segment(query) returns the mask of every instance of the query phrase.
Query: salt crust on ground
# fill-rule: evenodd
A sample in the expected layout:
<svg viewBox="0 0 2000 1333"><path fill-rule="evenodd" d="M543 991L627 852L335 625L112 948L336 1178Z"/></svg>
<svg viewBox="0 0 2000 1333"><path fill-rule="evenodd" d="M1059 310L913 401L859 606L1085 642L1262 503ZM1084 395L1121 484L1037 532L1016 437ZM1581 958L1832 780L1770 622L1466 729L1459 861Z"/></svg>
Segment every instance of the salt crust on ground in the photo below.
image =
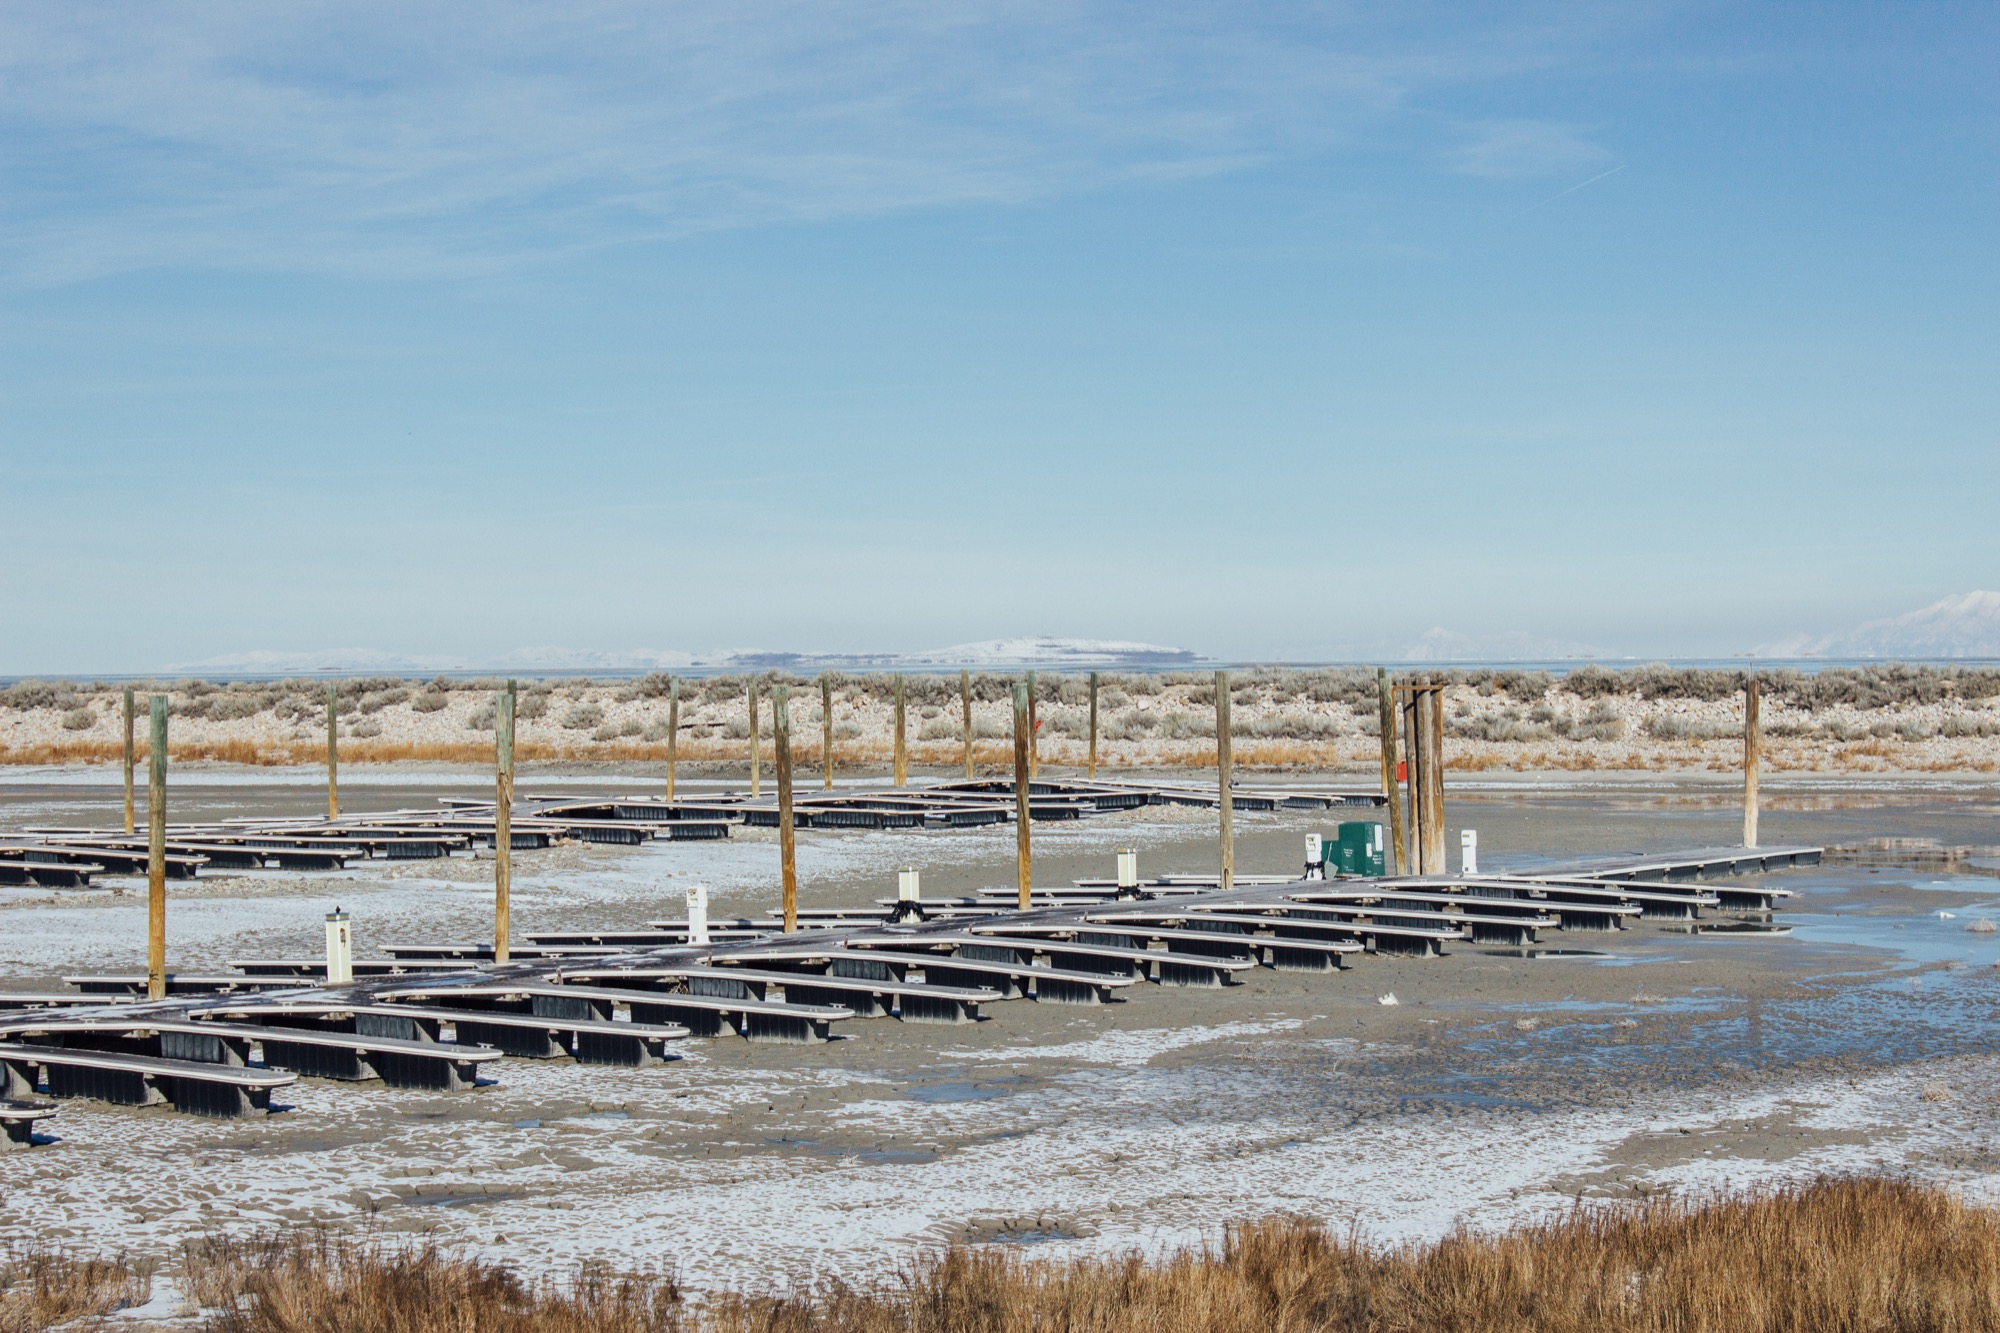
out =
<svg viewBox="0 0 2000 1333"><path fill-rule="evenodd" d="M377 1205L400 1226L420 1225L523 1268L563 1274L590 1260L625 1268L672 1266L697 1287L755 1284L824 1272L879 1275L919 1245L948 1237L977 1219L1038 1218L1077 1237L1039 1245L1048 1254L1162 1249L1212 1238L1217 1219L1283 1210L1319 1216L1385 1241L1438 1236L1458 1220L1487 1228L1571 1206L1556 1182L1606 1168L1610 1155L1636 1138L1717 1135L1725 1125L1786 1115L1801 1126L1862 1136L1776 1160L1718 1155L1620 1171L1626 1186L1699 1190L1858 1169L1927 1171L1925 1160L1947 1149L1984 1154L1993 1137L1982 1110L2000 1082L2000 1060L1965 1060L1763 1091L1668 1098L1641 1114L1618 1110L1388 1115L1335 1127L1266 1098L1263 1084L1149 1061L1173 1049L1287 1026L1238 1024L1203 1030L1141 1031L1036 1050L979 1053L991 1070L1056 1057L1086 1064L1036 1094L927 1104L894 1093L849 1103L839 1117L855 1128L894 1125L904 1139L954 1141L933 1160L878 1161L769 1147L740 1156L688 1159L656 1145L657 1114L692 1123L797 1094L802 1082L865 1091L871 1076L855 1070L735 1071L719 1079L698 1050L667 1068L593 1071L595 1104L631 1108L527 1127L504 1119L511 1101L526 1107L574 1082L573 1069L513 1062L504 1084L475 1094L483 1120L428 1119L407 1093L302 1083L290 1098L330 1143L320 1151L217 1149L213 1123L71 1103L60 1117L61 1146L9 1158L0 1240L66 1238L152 1251L220 1225L236 1230L309 1218L352 1222ZM1949 1103L1924 1103L1920 1092L1943 1076L1961 1093ZM2000 1196L2000 1176L1956 1176L1980 1197Z"/></svg>
<svg viewBox="0 0 2000 1333"><path fill-rule="evenodd" d="M829 1060L786 1068L741 1068L697 1042L672 1066L623 1071L506 1061L498 1085L453 1099L306 1080L287 1090L283 1132L69 1102L48 1128L61 1142L0 1158L0 1241L37 1237L161 1254L191 1235L308 1219L433 1230L516 1265L560 1275L587 1261L674 1268L695 1286L768 1284L817 1272L881 1273L911 1250L984 1223L1072 1235L1036 1247L1049 1254L1164 1248L1210 1238L1221 1220L1287 1209L1353 1225L1382 1240L1435 1236L1460 1219L1485 1228L1569 1206L1578 1179L1636 1188L1702 1189L1853 1169L1910 1170L2000 1198L1985 1109L2000 1090L2000 1059L1934 1061L1858 1077L1660 1097L1642 1109L1420 1110L1358 1118L1344 1108L1288 1101L1281 1076L1193 1057L1257 1038L1330 1066L1360 1053L1350 1042L1288 1039L1298 1019L1270 1021L1096 1033L1080 1018L1077 1040L943 1052L982 1087L981 1100L933 1101L905 1095L906 1079ZM361 901L378 939L478 935L491 899L479 865L333 878L241 877L175 904L174 938L180 965L309 946L331 900ZM775 851L746 842L649 846L637 854L520 864L516 914L589 915L671 906L683 882L709 882L723 911L757 909ZM128 961L141 902L95 895L92 905L8 909L0 969L19 975ZM910 854L906 838L864 834L803 847L806 879L880 879ZM1824 1134L1795 1151L1734 1153L1729 1126L1776 1117ZM807 1090L840 1098L812 1123L842 1132L839 1146L785 1140L784 1104ZM1175 832L1122 821L1060 830L1065 847L1102 850ZM1003 852L1012 832L973 831L925 850L972 865ZM1942 1079L1953 1099L1926 1103L1922 1089ZM547 1121L548 1104L579 1105L593 1108ZM707 1142L709 1156L677 1150L679 1140Z"/></svg>

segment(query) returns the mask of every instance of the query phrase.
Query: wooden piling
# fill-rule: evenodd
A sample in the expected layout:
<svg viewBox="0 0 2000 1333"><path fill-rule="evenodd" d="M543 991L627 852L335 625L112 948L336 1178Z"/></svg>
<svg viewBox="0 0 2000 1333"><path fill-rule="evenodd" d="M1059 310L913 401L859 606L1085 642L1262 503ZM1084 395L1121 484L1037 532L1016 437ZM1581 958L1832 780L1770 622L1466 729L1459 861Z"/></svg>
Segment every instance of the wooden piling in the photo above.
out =
<svg viewBox="0 0 2000 1333"><path fill-rule="evenodd" d="M793 801L793 771L787 685L780 683L774 686L772 697L774 748L777 788L783 918L783 928L786 933L797 932L797 891L796 848Z"/></svg>
<svg viewBox="0 0 2000 1333"><path fill-rule="evenodd" d="M1409 873L1403 814L1397 777L1396 716L1387 669L1378 667L1378 704L1381 751L1382 784L1390 819L1394 874L1401 875Z"/></svg>
<svg viewBox="0 0 2000 1333"><path fill-rule="evenodd" d="M165 943L166 916L165 859L166 816L166 778L168 758L168 697L154 694L150 701L148 816L148 997L154 1000L164 999L166 992Z"/></svg>
<svg viewBox="0 0 2000 1333"><path fill-rule="evenodd" d="M134 781L135 755L135 691L129 686L123 690L123 773L124 795L124 833L128 838L135 832L135 804Z"/></svg>
<svg viewBox="0 0 2000 1333"><path fill-rule="evenodd" d="M1408 823L1407 834L1412 872L1423 875L1447 873L1443 797L1443 686L1425 681L1395 688L1400 697L1407 778Z"/></svg>
<svg viewBox="0 0 2000 1333"><path fill-rule="evenodd" d="M830 673L823 673L819 679L822 705L822 751L823 789L831 791L834 785L833 730L833 700L832 681Z"/></svg>
<svg viewBox="0 0 2000 1333"><path fill-rule="evenodd" d="M1420 795L1422 780L1418 775L1424 771L1424 748L1418 739L1424 734L1416 705L1418 690L1413 684L1398 688L1398 712L1402 718L1402 762L1404 766L1404 830L1410 842L1410 874L1417 875L1424 873L1424 804Z"/></svg>
<svg viewBox="0 0 2000 1333"><path fill-rule="evenodd" d="M516 700L516 681L510 680L495 702L496 766L495 849L495 963L502 964L509 962L511 863L511 816L514 797L514 755Z"/></svg>
<svg viewBox="0 0 2000 1333"><path fill-rule="evenodd" d="M750 792L753 799L760 795L760 757L759 706L757 680L753 677L748 681L747 690L749 729L749 758Z"/></svg>
<svg viewBox="0 0 2000 1333"><path fill-rule="evenodd" d="M1088 737L1087 778L1094 780L1098 764L1099 676L1098 672L1090 672L1088 678Z"/></svg>
<svg viewBox="0 0 2000 1333"><path fill-rule="evenodd" d="M337 819L339 814L338 799L337 708L337 683L328 682L326 694L327 773L327 810L329 819Z"/></svg>
<svg viewBox="0 0 2000 1333"><path fill-rule="evenodd" d="M893 678L893 786L899 789L907 787L908 773L906 730L906 692L905 677L900 673L896 673Z"/></svg>
<svg viewBox="0 0 2000 1333"><path fill-rule="evenodd" d="M680 683L677 678L669 681L669 696L666 743L666 799L669 803L675 800L676 783L679 699Z"/></svg>
<svg viewBox="0 0 2000 1333"><path fill-rule="evenodd" d="M974 724L972 694L968 670L962 669L960 684L962 711L964 773L968 781L974 777Z"/></svg>
<svg viewBox="0 0 2000 1333"><path fill-rule="evenodd" d="M1031 703L1028 684L1017 681L1013 687L1013 724L1014 780L1016 802L1018 907L1025 912L1030 907L1032 890L1030 789L1032 781L1030 752Z"/></svg>
<svg viewBox="0 0 2000 1333"><path fill-rule="evenodd" d="M1233 890L1234 872L1232 765L1229 673L1218 670L1215 674L1215 716L1219 793L1219 807L1220 889L1225 892Z"/></svg>
<svg viewBox="0 0 2000 1333"><path fill-rule="evenodd" d="M1038 776L1038 702L1036 696L1036 680L1034 672L1030 671L1026 673L1026 685L1028 697L1028 740L1029 778L1032 783Z"/></svg>
<svg viewBox="0 0 2000 1333"><path fill-rule="evenodd" d="M1744 738L1743 847L1750 848L1758 847L1759 793L1758 789L1761 745L1760 724L1760 691L1758 677L1752 671L1745 684Z"/></svg>
<svg viewBox="0 0 2000 1333"><path fill-rule="evenodd" d="M1424 780L1426 860L1429 874L1447 874L1449 870L1446 860L1446 833L1443 794L1444 759L1443 754L1443 687L1433 685L1426 691Z"/></svg>

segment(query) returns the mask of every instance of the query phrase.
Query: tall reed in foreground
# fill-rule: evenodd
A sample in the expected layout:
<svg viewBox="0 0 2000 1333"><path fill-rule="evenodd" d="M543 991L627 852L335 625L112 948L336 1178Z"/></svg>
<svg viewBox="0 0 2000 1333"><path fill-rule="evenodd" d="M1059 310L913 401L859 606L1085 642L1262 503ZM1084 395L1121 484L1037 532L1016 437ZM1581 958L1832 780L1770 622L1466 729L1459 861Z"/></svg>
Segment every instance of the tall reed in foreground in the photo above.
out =
<svg viewBox="0 0 2000 1333"><path fill-rule="evenodd" d="M497 1264L418 1241L355 1240L304 1228L250 1241L216 1239L188 1245L182 1256L180 1286L204 1307L210 1333L860 1333L1433 1333L1637 1333L2000 1330L2000 1214L1930 1187L1866 1178L1831 1180L1744 1196L1591 1206L1491 1236L1461 1232L1431 1244L1378 1248L1310 1221L1282 1217L1232 1226L1218 1244L1149 1261L1133 1256L1054 1260L996 1246L959 1246L914 1259L896 1281L864 1286L827 1282L784 1293L688 1297L666 1276L589 1273L568 1284L527 1283ZM18 1317L6 1303L0 1330L45 1329L70 1313Z"/></svg>
<svg viewBox="0 0 2000 1333"><path fill-rule="evenodd" d="M120 1260L85 1257L67 1249L31 1247L0 1253L0 1333L32 1333L101 1316L117 1309L145 1303L150 1290L148 1271Z"/></svg>
<svg viewBox="0 0 2000 1333"><path fill-rule="evenodd" d="M587 1272L568 1284L524 1282L503 1266L450 1252L427 1240L400 1243L347 1238L319 1229L297 1228L250 1241L217 1236L185 1247L181 1283L190 1298L209 1312L206 1333L581 1333L648 1333L686 1328L681 1292L669 1278Z"/></svg>

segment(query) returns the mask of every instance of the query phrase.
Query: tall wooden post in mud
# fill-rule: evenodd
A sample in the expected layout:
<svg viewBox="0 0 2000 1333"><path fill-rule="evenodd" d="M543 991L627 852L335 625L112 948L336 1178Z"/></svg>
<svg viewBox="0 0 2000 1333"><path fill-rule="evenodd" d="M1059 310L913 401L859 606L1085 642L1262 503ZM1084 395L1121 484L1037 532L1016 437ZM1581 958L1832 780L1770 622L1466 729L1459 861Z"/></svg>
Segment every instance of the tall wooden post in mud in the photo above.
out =
<svg viewBox="0 0 2000 1333"><path fill-rule="evenodd" d="M165 947L166 907L165 868L166 802L166 777L168 758L168 697L154 694L150 700L148 815L148 997L154 1000L164 999L166 992Z"/></svg>
<svg viewBox="0 0 2000 1333"><path fill-rule="evenodd" d="M1030 825L1031 821L1030 801L1031 773L1030 748L1030 704L1029 685L1017 681L1013 687L1013 725L1014 779L1017 831L1017 863L1018 907L1024 911L1030 907L1032 882Z"/></svg>
<svg viewBox="0 0 2000 1333"><path fill-rule="evenodd" d="M1036 696L1036 680L1034 671L1028 671L1026 675L1026 686L1028 701L1028 771L1031 783L1038 777L1038 704Z"/></svg>
<svg viewBox="0 0 2000 1333"><path fill-rule="evenodd" d="M819 679L822 709L822 749L823 789L832 791L834 770L833 747L833 701L831 673L823 673Z"/></svg>
<svg viewBox="0 0 2000 1333"><path fill-rule="evenodd" d="M1231 699L1228 671L1216 671L1215 676L1215 717L1219 794L1219 840L1220 860L1219 887L1226 892L1233 889L1234 875L1232 762L1230 711Z"/></svg>
<svg viewBox="0 0 2000 1333"><path fill-rule="evenodd" d="M1088 678L1088 735L1087 778L1094 780L1098 763L1099 683L1099 673L1091 672Z"/></svg>
<svg viewBox="0 0 2000 1333"><path fill-rule="evenodd" d="M1758 788L1761 743L1760 726L1760 691L1758 679L1753 671L1745 681L1744 739L1743 846L1750 849L1758 846L1759 793Z"/></svg>
<svg viewBox="0 0 2000 1333"><path fill-rule="evenodd" d="M1403 813L1397 776L1396 717L1391 688L1386 669L1378 667L1378 698L1382 783L1391 825L1393 872L1398 875L1408 874L1408 861Z"/></svg>
<svg viewBox="0 0 2000 1333"><path fill-rule="evenodd" d="M1447 874L1449 869L1446 859L1446 833L1443 786L1444 780L1443 731L1443 687L1434 685L1427 691L1428 703L1424 736L1426 751L1424 796L1426 805L1425 854L1430 874Z"/></svg>
<svg viewBox="0 0 2000 1333"><path fill-rule="evenodd" d="M793 801L793 770L787 685L780 683L773 688L772 703L781 869L783 931L790 933L797 931L797 893L796 848Z"/></svg>
<svg viewBox="0 0 2000 1333"><path fill-rule="evenodd" d="M904 674L896 673L893 679L893 785L899 789L907 786L908 772L906 730L906 684Z"/></svg>
<svg viewBox="0 0 2000 1333"><path fill-rule="evenodd" d="M750 791L753 799L760 795L760 747L758 687L756 679L752 676L747 684Z"/></svg>
<svg viewBox="0 0 2000 1333"><path fill-rule="evenodd" d="M677 744L679 725L679 701L680 683L677 678L669 681L669 695L666 742L666 801L671 802L676 799Z"/></svg>
<svg viewBox="0 0 2000 1333"><path fill-rule="evenodd" d="M337 820L339 812L338 806L337 697L337 684L330 681L327 686L326 699L327 769L327 818Z"/></svg>
<svg viewBox="0 0 2000 1333"><path fill-rule="evenodd" d="M1429 875L1447 873L1443 801L1442 708L1443 686L1425 682L1395 687L1402 700L1403 733L1408 777L1408 834L1414 874Z"/></svg>
<svg viewBox="0 0 2000 1333"><path fill-rule="evenodd" d="M505 690L497 696L495 703L496 764L494 957L497 965L509 962L510 924L511 855L512 845L511 816L514 801L515 723L517 691L516 682L509 679Z"/></svg>
<svg viewBox="0 0 2000 1333"><path fill-rule="evenodd" d="M967 780L974 778L974 725L971 686L968 670L962 669L960 685L962 716L964 773Z"/></svg>
<svg viewBox="0 0 2000 1333"><path fill-rule="evenodd" d="M129 686L123 690L123 773L124 795L124 834L129 837L135 832L134 772L135 762L135 690Z"/></svg>

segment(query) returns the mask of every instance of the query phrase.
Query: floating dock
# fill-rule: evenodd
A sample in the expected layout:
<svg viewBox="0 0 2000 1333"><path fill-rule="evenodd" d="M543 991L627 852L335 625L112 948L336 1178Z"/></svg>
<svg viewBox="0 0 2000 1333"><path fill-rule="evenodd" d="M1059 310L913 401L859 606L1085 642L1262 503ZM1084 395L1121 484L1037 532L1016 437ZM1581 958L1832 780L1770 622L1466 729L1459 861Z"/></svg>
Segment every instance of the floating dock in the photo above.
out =
<svg viewBox="0 0 2000 1333"><path fill-rule="evenodd" d="M732 1037L765 1042L824 1044L852 1021L972 1024L1009 1001L1098 1006L1150 985L1219 990L1255 968L1328 974L1378 953L1435 958L1462 944L1536 945L1553 932L1622 930L1640 918L1696 919L1709 909L1769 913L1787 892L1764 884L1708 884L1709 879L1817 865L1820 848L1788 847L1591 858L1524 873L1382 877L1241 877L1225 892L1212 876L1170 876L1123 886L1102 880L1034 890L1025 912L1010 891L803 911L792 934L770 921L656 922L643 929L532 933L498 966L490 944L414 941L353 963L354 982L328 986L326 959L239 959L227 973L170 975L168 998L146 1002L144 973L65 977L74 991L0 994L0 1067L8 1142L22 1142L46 1108L32 1097L81 1097L233 1118L268 1111L271 1095L300 1076L449 1092L469 1089L502 1059L560 1059L628 1067L670 1060L680 1041ZM494 836L492 808L454 802L448 809L324 821L231 821L187 834L192 873L211 863L204 846L315 870L393 854L454 855ZM691 801L525 802L514 835L594 841L589 830L624 829L652 838L681 824L726 828L753 820L761 804L727 797ZM968 783L941 788L848 794L828 811L920 817L922 827L966 827L955 815L1012 803L987 800ZM1036 784L1036 797L1085 813L1207 795L1138 784ZM100 850L87 830L45 830L18 848L80 857ZM1379 804L1376 794L1279 791L1283 809Z"/></svg>

